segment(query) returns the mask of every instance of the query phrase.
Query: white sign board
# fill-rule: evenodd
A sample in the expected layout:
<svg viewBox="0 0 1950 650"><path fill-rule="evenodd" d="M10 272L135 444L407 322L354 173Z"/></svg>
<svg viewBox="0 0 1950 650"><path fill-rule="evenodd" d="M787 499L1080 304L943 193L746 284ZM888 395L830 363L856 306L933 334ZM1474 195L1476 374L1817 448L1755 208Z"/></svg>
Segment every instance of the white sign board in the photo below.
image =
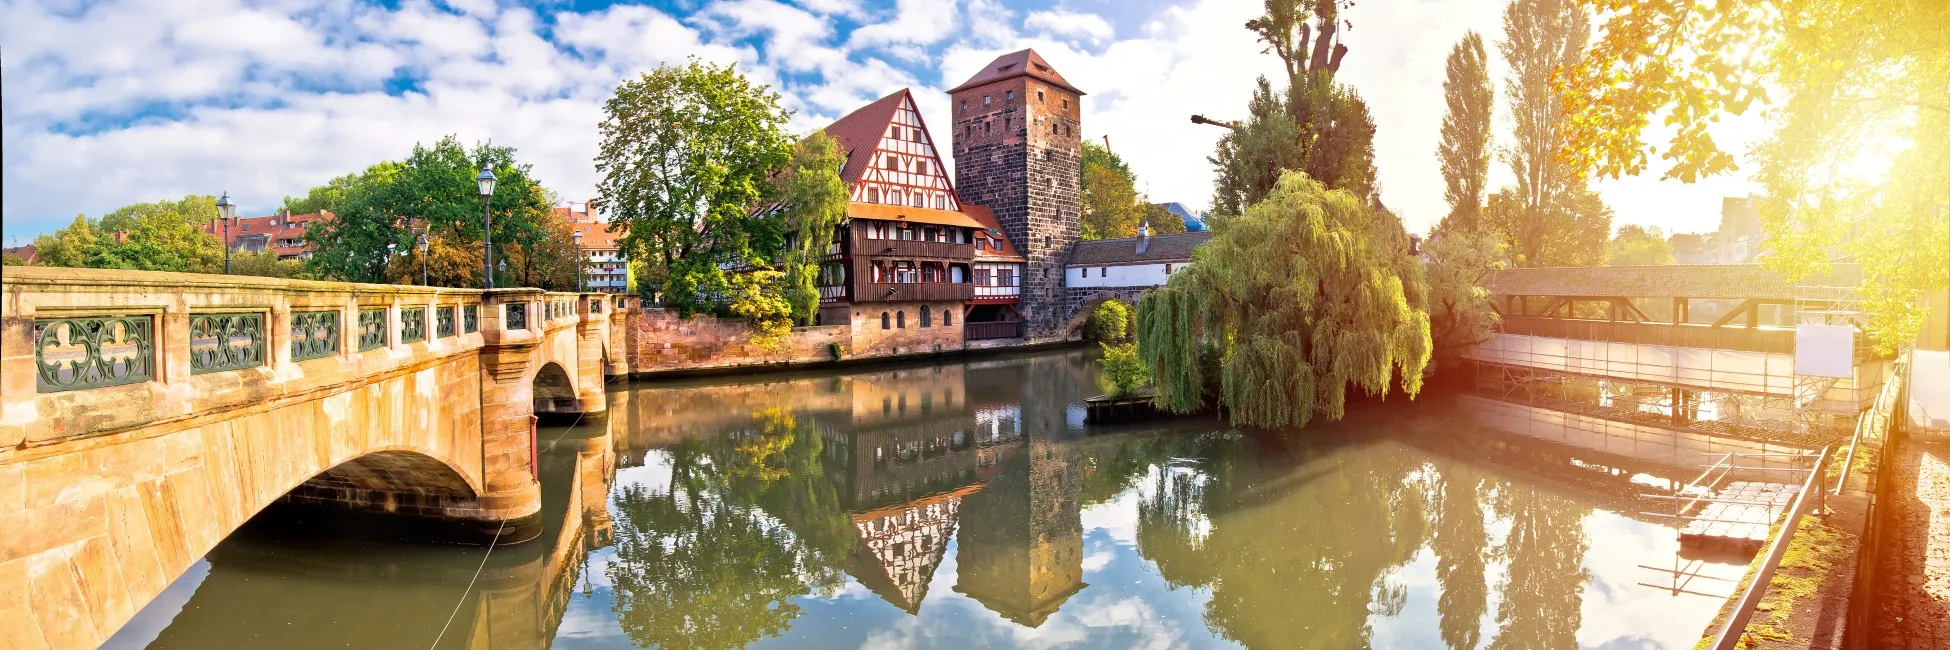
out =
<svg viewBox="0 0 1950 650"><path fill-rule="evenodd" d="M1796 329L1795 344L1795 374L1800 375L1846 379L1852 377L1853 366L1854 328L1850 326L1799 324Z"/></svg>

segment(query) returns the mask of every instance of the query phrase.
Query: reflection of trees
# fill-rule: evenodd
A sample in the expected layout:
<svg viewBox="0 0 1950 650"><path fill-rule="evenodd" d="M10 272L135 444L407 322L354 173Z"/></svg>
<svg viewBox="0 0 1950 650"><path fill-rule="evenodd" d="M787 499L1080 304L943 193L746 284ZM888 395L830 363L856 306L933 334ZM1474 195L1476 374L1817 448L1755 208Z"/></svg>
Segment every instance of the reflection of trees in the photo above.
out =
<svg viewBox="0 0 1950 650"><path fill-rule="evenodd" d="M1420 461L1380 446L1355 445L1330 452L1306 448L1268 455L1264 441L1212 437L1192 453L1194 471L1160 467L1139 504L1138 533L1140 552L1153 561L1170 584L1210 588L1205 620L1214 630L1249 647L1360 647L1368 644L1367 620L1371 612L1399 609L1407 591L1385 581L1386 573L1410 559L1424 541L1426 498L1410 477ZM1311 434L1337 446L1333 434Z"/></svg>
<svg viewBox="0 0 1950 650"><path fill-rule="evenodd" d="M640 646L733 648L782 632L801 611L794 599L815 591L832 592L845 583L840 567L852 539L833 484L821 472L822 441L815 428L780 409L757 413L752 427L717 437L691 439L672 450L673 470L669 491L658 492L639 485L622 486L616 493L616 558L607 569L616 595L614 607L621 628ZM767 511L795 519L791 532Z"/></svg>
<svg viewBox="0 0 1950 650"><path fill-rule="evenodd" d="M1479 644L1481 619L1487 608L1485 567L1488 539L1484 524L1484 513L1479 495L1484 488L1484 481L1471 469L1459 462L1443 471L1440 492L1440 502L1431 548L1437 558L1437 577L1441 591L1437 604L1442 638L1451 650L1474 649Z"/></svg>
<svg viewBox="0 0 1950 650"><path fill-rule="evenodd" d="M1489 502L1498 519L1507 518L1511 524L1509 534L1492 552L1509 563L1498 589L1501 598L1496 615L1500 628L1490 648L1546 648L1577 647L1576 633L1581 624L1582 590L1588 576L1581 563L1588 547L1582 524L1590 509L1534 486L1505 483Z"/></svg>

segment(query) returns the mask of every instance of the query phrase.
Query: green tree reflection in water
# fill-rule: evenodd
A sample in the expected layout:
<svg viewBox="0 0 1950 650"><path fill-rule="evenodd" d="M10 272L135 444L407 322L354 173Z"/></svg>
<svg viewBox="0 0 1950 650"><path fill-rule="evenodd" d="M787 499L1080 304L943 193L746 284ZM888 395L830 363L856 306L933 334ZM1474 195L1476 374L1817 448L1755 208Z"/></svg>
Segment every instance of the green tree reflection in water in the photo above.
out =
<svg viewBox="0 0 1950 650"><path fill-rule="evenodd" d="M1369 614L1394 615L1406 601L1406 588L1387 582L1388 573L1410 560L1427 537L1425 489L1413 479L1421 465L1399 450L1340 435L1310 432L1309 439L1294 450L1264 450L1267 440L1218 439L1201 446L1184 469L1161 467L1139 502L1138 534L1140 553L1155 562L1170 585L1211 589L1204 617L1209 628L1251 648L1300 647L1341 648L1369 646Z"/></svg>
<svg viewBox="0 0 1950 650"><path fill-rule="evenodd" d="M753 427L720 437L689 440L672 449L672 477L668 492L637 485L619 486L612 505L616 512L616 557L606 571L615 588L614 610L619 626L638 646L666 648L735 648L784 631L801 611L795 599L815 592L832 593L845 583L837 561L844 556L847 532L837 530L823 513L838 513L837 497L819 470L821 438L809 423L802 425L783 410L757 413ZM767 512L795 512L811 526L794 526L798 534Z"/></svg>
<svg viewBox="0 0 1950 650"><path fill-rule="evenodd" d="M1442 471L1439 504L1431 547L1437 559L1436 573L1441 592L1436 603L1441 637L1450 650L1474 649L1479 646L1481 621L1487 609L1487 590L1485 568L1488 551L1488 540L1481 494L1487 487L1487 482L1471 468L1458 461Z"/></svg>
<svg viewBox="0 0 1950 650"><path fill-rule="evenodd" d="M1500 598L1495 617L1500 627L1489 648L1497 649L1578 647L1576 634L1580 626L1583 589L1590 576L1581 563L1589 547L1582 523L1592 510L1533 485L1506 483L1491 496L1490 505L1497 518L1509 520L1510 529L1503 542L1492 550L1493 556L1507 562L1508 568L1497 588Z"/></svg>

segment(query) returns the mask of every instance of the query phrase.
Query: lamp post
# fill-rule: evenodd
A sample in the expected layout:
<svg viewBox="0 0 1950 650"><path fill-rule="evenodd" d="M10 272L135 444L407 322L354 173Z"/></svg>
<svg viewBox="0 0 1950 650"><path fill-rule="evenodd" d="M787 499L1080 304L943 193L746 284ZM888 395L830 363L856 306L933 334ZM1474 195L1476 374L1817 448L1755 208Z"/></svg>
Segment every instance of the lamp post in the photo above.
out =
<svg viewBox="0 0 1950 650"><path fill-rule="evenodd" d="M584 267L582 248L583 232L578 228L572 235L576 250L575 259L577 278L577 284L578 292L584 291L583 273Z"/></svg>
<svg viewBox="0 0 1950 650"><path fill-rule="evenodd" d="M223 224L223 237L225 272L226 276L232 272L231 256L230 223L234 219L235 206L228 198L226 190L216 204L219 216Z"/></svg>
<svg viewBox="0 0 1950 650"><path fill-rule="evenodd" d="M420 249L420 255L422 262L422 286L429 286L427 257L429 250L429 239L425 231L419 232L417 243Z"/></svg>
<svg viewBox="0 0 1950 650"><path fill-rule="evenodd" d="M390 266L391 258L395 255L397 247L395 243L389 242L386 247L385 267L386 282L390 283L391 279L390 272Z"/></svg>
<svg viewBox="0 0 1950 650"><path fill-rule="evenodd" d="M492 257L490 200L492 195L496 179L491 170L484 167L476 178L479 191L483 204L484 273L483 286L486 290L494 288L493 277L494 265Z"/></svg>

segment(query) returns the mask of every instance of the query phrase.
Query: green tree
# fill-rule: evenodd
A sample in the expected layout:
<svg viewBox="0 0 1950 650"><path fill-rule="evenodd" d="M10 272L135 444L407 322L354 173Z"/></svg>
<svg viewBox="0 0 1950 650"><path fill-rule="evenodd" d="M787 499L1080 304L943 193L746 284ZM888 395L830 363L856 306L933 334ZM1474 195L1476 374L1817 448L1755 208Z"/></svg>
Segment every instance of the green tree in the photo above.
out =
<svg viewBox="0 0 1950 650"><path fill-rule="evenodd" d="M95 247L97 239L94 227L85 216L78 214L68 227L36 237L35 242L39 264L46 266L65 267L87 267L89 250Z"/></svg>
<svg viewBox="0 0 1950 650"><path fill-rule="evenodd" d="M305 197L297 198L286 196L283 200L283 208L293 215L310 214L320 214L326 212L337 212L344 201L346 194L361 180L362 174L350 173L330 180L324 185L311 188Z"/></svg>
<svg viewBox="0 0 1950 650"><path fill-rule="evenodd" d="M1767 190L1759 208L1767 236L1764 264L1793 280L1827 272L1831 259L1844 254L1863 265L1862 297L1871 336L1884 353L1913 340L1922 324L1921 292L1950 288L1950 103L1944 99L1950 77L1950 3L1903 0L1759 0L1732 4L1695 0L1594 0L1602 21L1601 36L1585 61L1565 74L1566 100L1575 125L1563 149L1567 158L1609 176L1640 173L1653 153L1672 163L1663 175L1688 181L1734 169L1733 156L1720 149L1708 126L1728 115L1741 115L1757 104L1773 104L1773 135L1752 152L1759 165L1755 178ZM1651 143L1644 129L1655 114L1673 128L1664 143ZM1873 159L1893 156L1889 175L1880 175Z"/></svg>
<svg viewBox="0 0 1950 650"><path fill-rule="evenodd" d="M1133 396L1149 379L1148 372L1144 366L1135 343L1126 343L1115 345L1108 343L1100 343L1103 354L1101 362L1104 372L1103 383L1109 397L1120 399Z"/></svg>
<svg viewBox="0 0 1950 650"><path fill-rule="evenodd" d="M259 252L236 252L232 254L232 274L236 275L287 278L307 278L304 265L297 261L280 261L275 251L261 251Z"/></svg>
<svg viewBox="0 0 1950 650"><path fill-rule="evenodd" d="M794 147L791 159L782 176L782 202L788 230L793 236L784 260L784 291L792 308L791 317L799 323L810 323L817 312L820 298L815 284L819 263L844 219L851 195L839 172L846 159L835 140L821 131L801 139Z"/></svg>
<svg viewBox="0 0 1950 650"><path fill-rule="evenodd" d="M1497 46L1511 69L1512 78L1505 88L1515 126L1515 144L1501 156L1515 174L1518 183L1493 195L1486 216L1511 242L1517 266L1529 267L1601 264L1610 230L1611 212L1589 187L1583 172L1559 159L1567 121L1562 93L1551 84L1557 70L1577 64L1590 33L1590 13L1572 0L1513 0L1504 11L1505 38Z"/></svg>
<svg viewBox="0 0 1950 650"><path fill-rule="evenodd" d="M1481 618L1487 610L1486 563L1489 558L1488 536L1481 496L1489 483L1465 463L1457 462L1442 471L1438 505L1430 548L1437 557L1436 575L1440 586L1437 608L1441 638L1451 650L1473 650L1478 647L1481 634Z"/></svg>
<svg viewBox="0 0 1950 650"><path fill-rule="evenodd" d="M783 252L784 224L771 213L754 209L767 195L771 177L792 158L792 141L781 131L789 115L768 87L753 83L734 68L692 60L681 66L663 66L621 84L605 105L605 117L599 126L602 141L596 160L598 192L614 226L626 233L620 242L629 255L646 263L646 272L639 280L647 292L685 313L708 306L710 298L728 290L725 266L767 265Z"/></svg>
<svg viewBox="0 0 1950 650"><path fill-rule="evenodd" d="M1144 207L1130 181L1115 168L1107 165L1095 165L1085 162L1081 170L1083 197L1080 219L1081 239L1092 240L1135 236L1139 224L1145 215ZM1086 149L1095 146L1085 142Z"/></svg>
<svg viewBox="0 0 1950 650"><path fill-rule="evenodd" d="M1348 191L1367 203L1378 203L1373 147L1374 124L1366 105L1352 89L1334 80L1346 46L1336 42L1340 9L1353 4L1344 0L1265 0L1265 14L1245 25L1281 60L1288 77L1283 91L1261 77L1248 106L1248 116L1220 141L1211 162L1217 170L1213 211L1219 215L1236 215L1263 199L1278 183L1284 170L1300 171L1331 188Z"/></svg>
<svg viewBox="0 0 1950 650"><path fill-rule="evenodd" d="M727 309L732 315L751 320L755 332L752 343L774 351L782 350L792 327L794 307L786 297L782 272L766 269L756 269L727 275L726 282Z"/></svg>
<svg viewBox="0 0 1950 650"><path fill-rule="evenodd" d="M1453 229L1474 230L1481 226L1484 195L1492 150L1490 144L1494 91L1487 69L1487 55L1481 37L1471 30L1452 48L1447 60L1444 87L1446 110L1441 127L1441 141L1438 152L1445 188L1444 197L1452 208L1438 225L1437 232L1445 232Z"/></svg>
<svg viewBox="0 0 1950 650"><path fill-rule="evenodd" d="M319 277L369 282L417 283L420 265L417 235L423 231L429 236L428 271L433 286L480 287L483 226L482 203L474 177L483 166L493 170L498 180L488 206L493 214L493 240L497 265L496 286L519 284L563 291L574 287L573 265L564 261L573 256L566 224L551 223L553 197L533 178L529 165L516 162L514 149L478 143L470 153L450 134L429 147L417 143L405 161L374 164L345 186L334 218L315 220L306 235L313 251L307 269Z"/></svg>
<svg viewBox="0 0 1950 650"><path fill-rule="evenodd" d="M86 253L86 266L101 268L205 273L222 273L224 244L202 228L216 218L216 196L190 195L180 200L133 204L104 215L94 227L95 232L109 234L95 238Z"/></svg>
<svg viewBox="0 0 1950 650"><path fill-rule="evenodd" d="M1672 248L1663 231L1656 227L1647 227L1635 224L1629 224L1621 227L1611 242L1607 265L1615 266L1638 265L1666 265L1675 263Z"/></svg>
<svg viewBox="0 0 1950 650"><path fill-rule="evenodd" d="M1131 310L1124 302L1114 299L1109 299L1098 304L1086 318L1083 328L1084 337L1089 340L1102 342L1119 340L1127 337L1129 323L1132 317Z"/></svg>
<svg viewBox="0 0 1950 650"><path fill-rule="evenodd" d="M1137 182L1136 176L1129 167L1128 163L1105 145L1101 146L1088 140L1082 142L1081 168L1086 169L1094 167L1105 168L1111 170L1123 179L1125 183L1135 186ZM1087 192L1089 188L1087 180L1083 188Z"/></svg>
<svg viewBox="0 0 1950 650"><path fill-rule="evenodd" d="M1484 285L1490 273L1503 268L1504 244L1494 233L1456 228L1436 235L1422 248L1429 261L1426 272L1430 295L1431 334L1435 353L1444 366L1460 360L1461 355L1469 349L1489 339L1499 319Z"/></svg>
<svg viewBox="0 0 1950 650"><path fill-rule="evenodd" d="M1426 287L1420 265L1408 255L1408 237L1396 220L1382 218L1354 193L1329 188L1296 172L1288 172L1273 193L1240 216L1216 221L1212 238L1195 253L1194 263L1140 301L1138 340L1146 365L1152 369L1159 407L1176 412L1191 412L1204 406L1205 374L1199 359L1201 346L1213 346L1219 358L1218 382L1225 411L1235 424L1262 427L1304 426L1314 417L1341 418L1349 384L1372 394L1386 394L1396 379L1411 398L1419 392L1431 349Z"/></svg>

